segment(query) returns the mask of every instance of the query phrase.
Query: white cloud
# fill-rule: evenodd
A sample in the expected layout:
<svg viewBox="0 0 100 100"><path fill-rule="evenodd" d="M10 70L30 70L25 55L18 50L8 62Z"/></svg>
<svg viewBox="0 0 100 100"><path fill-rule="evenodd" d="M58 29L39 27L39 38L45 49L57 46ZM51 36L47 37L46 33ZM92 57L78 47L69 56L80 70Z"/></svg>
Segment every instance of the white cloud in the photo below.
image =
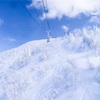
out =
<svg viewBox="0 0 100 100"><path fill-rule="evenodd" d="M3 19L0 19L0 27L3 23Z"/></svg>
<svg viewBox="0 0 100 100"><path fill-rule="evenodd" d="M69 28L65 25L62 25L61 28L65 31L63 32L68 32Z"/></svg>
<svg viewBox="0 0 100 100"><path fill-rule="evenodd" d="M100 24L100 16L92 16L90 20L90 23L95 23Z"/></svg>
<svg viewBox="0 0 100 100"><path fill-rule="evenodd" d="M47 14L48 18L57 18L55 17L59 18L63 18L61 17L66 16L72 18L77 16L83 13L84 14L89 16L90 15L99 15L100 13L100 0L47 0L48 2L48 12ZM35 7L39 9L43 8L42 7L42 3L41 1L43 0L32 0L32 3L28 6L31 7ZM43 19L45 19L45 15L43 13L42 18Z"/></svg>
<svg viewBox="0 0 100 100"><path fill-rule="evenodd" d="M13 38L8 38L5 40L7 40L11 42L15 42L17 40Z"/></svg>

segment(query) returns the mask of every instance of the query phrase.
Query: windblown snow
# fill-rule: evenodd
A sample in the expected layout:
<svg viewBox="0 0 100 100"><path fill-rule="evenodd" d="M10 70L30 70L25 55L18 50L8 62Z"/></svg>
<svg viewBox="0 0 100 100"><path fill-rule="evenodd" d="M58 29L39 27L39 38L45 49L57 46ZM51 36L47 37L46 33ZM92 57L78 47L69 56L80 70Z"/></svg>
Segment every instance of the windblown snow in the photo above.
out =
<svg viewBox="0 0 100 100"><path fill-rule="evenodd" d="M66 36L66 37L59 38L53 39L52 38L50 42L46 42L46 40L32 41L25 44L17 48L4 52L0 54L0 100L100 100L100 57L98 52L97 54L94 48L94 46L89 44L90 43L86 41L86 38L74 36L70 36L70 38Z"/></svg>

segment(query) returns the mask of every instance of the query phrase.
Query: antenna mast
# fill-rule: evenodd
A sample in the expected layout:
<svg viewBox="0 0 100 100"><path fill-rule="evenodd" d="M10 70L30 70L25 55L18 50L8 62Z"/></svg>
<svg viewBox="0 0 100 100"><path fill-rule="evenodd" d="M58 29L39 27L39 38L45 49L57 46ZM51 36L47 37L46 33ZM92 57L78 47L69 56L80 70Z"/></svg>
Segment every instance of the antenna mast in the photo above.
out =
<svg viewBox="0 0 100 100"><path fill-rule="evenodd" d="M47 0L42 0L43 7L44 9L44 13L45 15L48 28L47 32L46 30L47 36L47 42L50 42L50 31L51 33L50 29L50 25L47 15L48 9Z"/></svg>
<svg viewBox="0 0 100 100"><path fill-rule="evenodd" d="M47 42L50 42L50 30L46 31L47 35Z"/></svg>

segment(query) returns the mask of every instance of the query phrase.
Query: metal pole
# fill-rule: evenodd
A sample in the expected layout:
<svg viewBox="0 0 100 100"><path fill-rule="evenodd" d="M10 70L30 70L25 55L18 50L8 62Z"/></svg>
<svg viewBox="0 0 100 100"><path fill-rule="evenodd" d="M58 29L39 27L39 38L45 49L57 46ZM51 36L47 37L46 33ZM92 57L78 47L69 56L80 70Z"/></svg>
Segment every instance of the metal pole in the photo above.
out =
<svg viewBox="0 0 100 100"><path fill-rule="evenodd" d="M45 32L47 32L47 42L50 42L50 30Z"/></svg>

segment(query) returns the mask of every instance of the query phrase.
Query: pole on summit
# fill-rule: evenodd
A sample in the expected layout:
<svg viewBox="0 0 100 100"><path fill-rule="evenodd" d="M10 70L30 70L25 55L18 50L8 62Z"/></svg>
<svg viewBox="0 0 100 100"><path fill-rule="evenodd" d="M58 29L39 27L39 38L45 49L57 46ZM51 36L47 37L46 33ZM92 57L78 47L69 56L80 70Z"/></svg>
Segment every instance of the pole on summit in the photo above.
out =
<svg viewBox="0 0 100 100"><path fill-rule="evenodd" d="M47 35L47 42L50 42L50 30L46 31Z"/></svg>
<svg viewBox="0 0 100 100"><path fill-rule="evenodd" d="M50 25L47 15L48 9L47 0L42 0L43 7L46 20L47 26L48 26L48 30L46 30L47 36L47 42L50 42Z"/></svg>

